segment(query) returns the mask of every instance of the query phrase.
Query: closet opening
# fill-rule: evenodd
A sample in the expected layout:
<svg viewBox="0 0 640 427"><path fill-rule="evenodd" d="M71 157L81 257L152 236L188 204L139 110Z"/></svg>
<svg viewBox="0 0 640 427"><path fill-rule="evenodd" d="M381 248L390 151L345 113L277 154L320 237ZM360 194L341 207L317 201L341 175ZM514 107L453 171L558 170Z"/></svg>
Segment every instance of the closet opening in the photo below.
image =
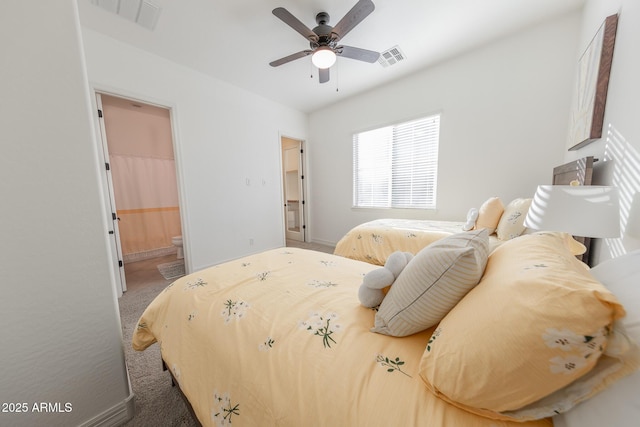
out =
<svg viewBox="0 0 640 427"><path fill-rule="evenodd" d="M305 205L304 164L304 141L282 136L281 141L282 169L284 204L285 237L287 241L306 242Z"/></svg>

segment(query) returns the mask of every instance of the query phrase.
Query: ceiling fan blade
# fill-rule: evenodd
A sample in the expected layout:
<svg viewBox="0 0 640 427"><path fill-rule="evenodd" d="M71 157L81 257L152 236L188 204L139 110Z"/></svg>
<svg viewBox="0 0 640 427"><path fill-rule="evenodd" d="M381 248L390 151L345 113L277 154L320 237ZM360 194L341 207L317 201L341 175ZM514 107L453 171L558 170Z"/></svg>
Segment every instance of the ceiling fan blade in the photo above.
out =
<svg viewBox="0 0 640 427"><path fill-rule="evenodd" d="M320 69L318 70L319 74L319 82L321 83L325 83L329 81L330 77L330 73L329 68L325 68L327 69Z"/></svg>
<svg viewBox="0 0 640 427"><path fill-rule="evenodd" d="M282 7L277 8L273 9L272 13L281 20L303 36L310 41L318 41L318 36L310 29L297 18L289 12L289 11Z"/></svg>
<svg viewBox="0 0 640 427"><path fill-rule="evenodd" d="M348 46L339 46L335 49L338 56L339 56L371 63L373 63L377 61L380 55L379 53L374 51Z"/></svg>
<svg viewBox="0 0 640 427"><path fill-rule="evenodd" d="M332 31L336 36L336 40L340 40L342 38L371 13L376 8L371 0L359 0L349 12L334 26Z"/></svg>
<svg viewBox="0 0 640 427"><path fill-rule="evenodd" d="M272 67L276 67L295 60L301 58L305 57L313 53L313 51L311 50L304 50L284 57L269 63Z"/></svg>

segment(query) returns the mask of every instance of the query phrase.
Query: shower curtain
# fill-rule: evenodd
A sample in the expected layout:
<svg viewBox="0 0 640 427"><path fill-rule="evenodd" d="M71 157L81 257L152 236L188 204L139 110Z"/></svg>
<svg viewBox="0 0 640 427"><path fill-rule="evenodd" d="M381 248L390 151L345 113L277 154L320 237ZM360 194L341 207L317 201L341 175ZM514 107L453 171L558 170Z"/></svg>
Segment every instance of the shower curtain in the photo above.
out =
<svg viewBox="0 0 640 427"><path fill-rule="evenodd" d="M165 249L173 250L171 237L181 235L180 217L174 160L138 156L110 155L114 191L120 230L122 251L125 259L142 259L157 255Z"/></svg>

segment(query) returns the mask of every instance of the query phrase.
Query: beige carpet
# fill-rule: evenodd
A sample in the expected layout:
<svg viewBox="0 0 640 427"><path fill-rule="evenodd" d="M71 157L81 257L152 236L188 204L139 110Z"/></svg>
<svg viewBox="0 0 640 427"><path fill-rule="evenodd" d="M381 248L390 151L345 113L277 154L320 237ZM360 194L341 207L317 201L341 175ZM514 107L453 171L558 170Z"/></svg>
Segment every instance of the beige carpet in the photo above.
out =
<svg viewBox="0 0 640 427"><path fill-rule="evenodd" d="M135 418L124 425L126 427L193 427L197 425L191 416L177 389L171 385L170 373L162 370L161 358L158 343L154 344L143 352L137 352L131 348L131 339L139 318L146 307L171 281L165 280L154 266L144 273L144 277L151 277L142 285L130 286L128 291L119 299L125 353L125 357L135 397ZM127 278L140 276L141 272L128 273L125 268Z"/></svg>

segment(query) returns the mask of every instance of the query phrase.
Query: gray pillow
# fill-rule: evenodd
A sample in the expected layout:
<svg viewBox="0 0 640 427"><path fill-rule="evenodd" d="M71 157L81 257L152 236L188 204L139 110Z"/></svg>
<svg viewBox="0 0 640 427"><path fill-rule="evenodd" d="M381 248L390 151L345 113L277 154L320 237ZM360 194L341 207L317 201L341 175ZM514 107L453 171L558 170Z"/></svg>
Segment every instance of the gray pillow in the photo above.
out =
<svg viewBox="0 0 640 427"><path fill-rule="evenodd" d="M436 324L450 311L465 294L478 284L486 266L489 250L488 230L482 229L455 234L437 241L422 249L407 265L397 278L381 304L375 318L374 332L398 337L410 335L426 329Z"/></svg>

